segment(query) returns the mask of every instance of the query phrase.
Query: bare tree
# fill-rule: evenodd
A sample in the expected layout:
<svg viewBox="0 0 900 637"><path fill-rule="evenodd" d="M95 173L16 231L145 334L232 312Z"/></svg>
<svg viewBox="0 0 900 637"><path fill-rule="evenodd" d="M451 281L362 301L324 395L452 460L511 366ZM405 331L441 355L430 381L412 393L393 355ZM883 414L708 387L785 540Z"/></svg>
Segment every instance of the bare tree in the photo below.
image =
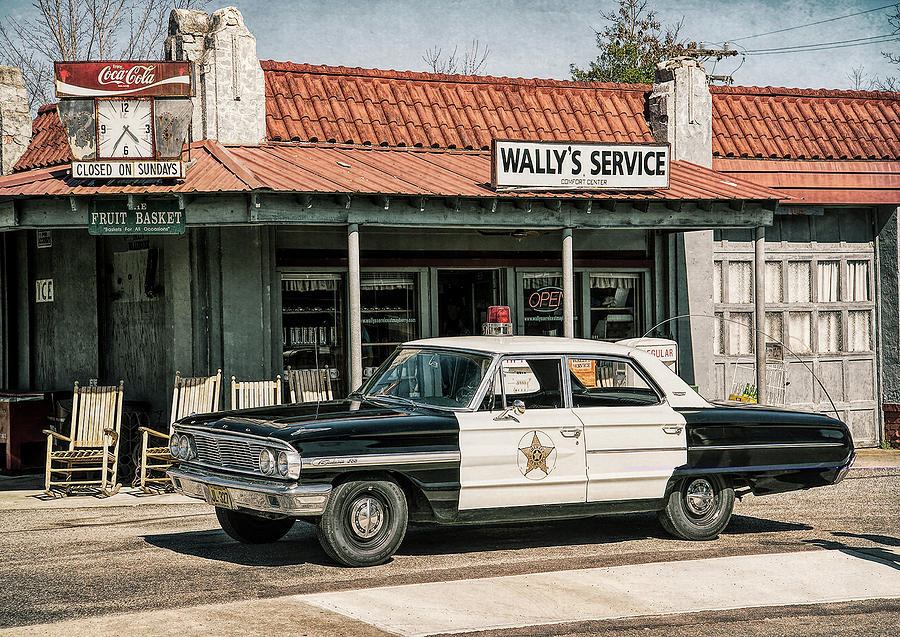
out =
<svg viewBox="0 0 900 637"><path fill-rule="evenodd" d="M169 11L174 8L202 8L209 0L33 0L33 14L21 19L7 18L0 25L0 62L21 68L29 96L29 105L33 111L40 105L54 100L53 61L80 61L110 59L146 59L158 57L167 28Z"/></svg>
<svg viewBox="0 0 900 637"><path fill-rule="evenodd" d="M491 49L476 39L463 52L460 58L457 45L450 54L445 56L442 49L437 46L427 49L422 58L430 70L435 73L477 75L482 73L486 65Z"/></svg>
<svg viewBox="0 0 900 637"><path fill-rule="evenodd" d="M864 66L860 65L852 68L846 76L850 84L851 90L871 90L875 84L876 78L871 77L868 73L865 72Z"/></svg>

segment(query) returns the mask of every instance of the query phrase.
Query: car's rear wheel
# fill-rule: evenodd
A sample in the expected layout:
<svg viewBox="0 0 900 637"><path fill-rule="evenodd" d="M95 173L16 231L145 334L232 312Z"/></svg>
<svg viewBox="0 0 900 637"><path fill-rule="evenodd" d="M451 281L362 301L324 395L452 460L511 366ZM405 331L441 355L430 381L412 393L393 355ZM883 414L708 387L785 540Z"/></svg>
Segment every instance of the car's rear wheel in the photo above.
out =
<svg viewBox="0 0 900 637"><path fill-rule="evenodd" d="M678 482L669 494L665 508L658 513L660 523L667 532L677 537L688 540L713 540L727 525L730 520L735 499L734 491L720 475L694 476L685 478Z"/></svg>
<svg viewBox="0 0 900 637"><path fill-rule="evenodd" d="M216 516L223 530L232 538L240 542L248 544L258 544L274 542L285 536L295 523L294 518L286 518L272 519L222 508L216 507Z"/></svg>
<svg viewBox="0 0 900 637"><path fill-rule="evenodd" d="M332 559L346 566L356 567L377 565L388 561L402 542L406 532L408 517L408 509L405 495L400 487L394 481L381 480L377 481L353 481L341 483L333 489L325 510L317 525L317 536L324 550Z"/></svg>

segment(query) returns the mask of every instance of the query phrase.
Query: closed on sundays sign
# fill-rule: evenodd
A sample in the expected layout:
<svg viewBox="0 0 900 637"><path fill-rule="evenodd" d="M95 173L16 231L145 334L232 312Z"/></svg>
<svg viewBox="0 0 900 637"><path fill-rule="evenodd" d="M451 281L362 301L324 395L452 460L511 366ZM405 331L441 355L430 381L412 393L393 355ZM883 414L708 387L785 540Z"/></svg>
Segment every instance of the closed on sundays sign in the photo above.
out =
<svg viewBox="0 0 900 637"><path fill-rule="evenodd" d="M494 139L492 143L492 186L496 188L520 188L574 190L656 190L669 188L669 145L610 144L602 143L519 141Z"/></svg>

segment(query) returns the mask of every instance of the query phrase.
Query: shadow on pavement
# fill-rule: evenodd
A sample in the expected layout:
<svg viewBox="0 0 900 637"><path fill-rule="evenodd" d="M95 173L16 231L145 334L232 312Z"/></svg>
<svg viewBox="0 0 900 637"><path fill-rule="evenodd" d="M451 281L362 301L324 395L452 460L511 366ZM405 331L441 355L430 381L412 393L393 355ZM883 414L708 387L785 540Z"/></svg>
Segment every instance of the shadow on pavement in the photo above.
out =
<svg viewBox="0 0 900 637"><path fill-rule="evenodd" d="M722 533L724 535L736 535L758 533L776 532L797 531L805 531L812 530L814 527L804 524L785 522L755 517L740 515L734 515L729 524Z"/></svg>
<svg viewBox="0 0 900 637"><path fill-rule="evenodd" d="M827 550L837 550L853 557L867 560L886 565L900 571L900 553L883 548L858 546L851 546L843 542L818 539L812 539L804 541ZM833 532L831 535L866 540L872 543L895 547L900 546L900 539L890 536L866 534L856 534L844 532Z"/></svg>

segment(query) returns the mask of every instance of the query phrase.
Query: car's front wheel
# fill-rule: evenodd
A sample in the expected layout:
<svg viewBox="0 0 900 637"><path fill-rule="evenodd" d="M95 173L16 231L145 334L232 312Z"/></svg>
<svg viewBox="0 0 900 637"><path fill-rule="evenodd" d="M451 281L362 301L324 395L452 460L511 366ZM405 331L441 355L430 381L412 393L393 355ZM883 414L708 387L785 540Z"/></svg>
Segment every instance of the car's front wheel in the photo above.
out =
<svg viewBox="0 0 900 637"><path fill-rule="evenodd" d="M403 490L393 481L380 480L376 481L348 481L335 486L317 526L317 536L324 550L332 559L346 566L357 567L381 564L389 560L402 542L406 532L408 517L407 501Z"/></svg>
<svg viewBox="0 0 900 637"><path fill-rule="evenodd" d="M284 518L274 519L262 517L218 507L215 508L216 516L223 530L232 538L240 542L248 544L258 544L274 542L286 535L296 521L292 518Z"/></svg>
<svg viewBox="0 0 900 637"><path fill-rule="evenodd" d="M721 476L711 475L709 476L693 476L685 478L678 482L668 496L665 508L658 513L660 523L667 532L677 537L688 540L713 540L727 525L730 520L735 498L734 491Z"/></svg>

